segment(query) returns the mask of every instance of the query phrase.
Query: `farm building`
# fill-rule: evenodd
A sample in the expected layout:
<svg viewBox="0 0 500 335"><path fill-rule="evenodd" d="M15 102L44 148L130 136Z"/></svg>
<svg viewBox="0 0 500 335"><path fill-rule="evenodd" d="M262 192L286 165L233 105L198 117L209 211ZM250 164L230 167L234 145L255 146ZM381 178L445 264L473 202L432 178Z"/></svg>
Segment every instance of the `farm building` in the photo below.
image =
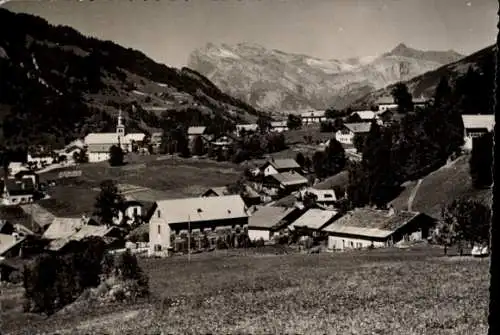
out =
<svg viewBox="0 0 500 335"><path fill-rule="evenodd" d="M262 239L268 241L272 239L274 234L283 229L300 216L301 211L295 208L278 207L270 206L258 206L254 212L251 215L249 219L248 230L248 235L251 241Z"/></svg>
<svg viewBox="0 0 500 335"><path fill-rule="evenodd" d="M302 113L301 114L302 125L313 124L318 123L326 121L326 115L325 111L310 111Z"/></svg>
<svg viewBox="0 0 500 335"><path fill-rule="evenodd" d="M462 118L464 126L464 149L468 150L472 150L473 143L473 139L485 134L485 133L493 131L495 123L495 115L492 114L488 115L462 115Z"/></svg>
<svg viewBox="0 0 500 335"><path fill-rule="evenodd" d="M378 118L376 113L374 111L368 110L366 111L356 111L351 114L357 114L363 122L364 121L370 121L374 120Z"/></svg>
<svg viewBox="0 0 500 335"><path fill-rule="evenodd" d="M298 173L293 171L291 172L286 172L265 176L263 182L263 187L274 192L280 192L289 193L300 190L302 188L307 186L308 181L305 177Z"/></svg>
<svg viewBox="0 0 500 335"><path fill-rule="evenodd" d="M304 232L304 234L309 234L316 235L320 232L322 228L328 225L334 221L339 218L339 213L334 210L325 210L313 208L308 210L303 214L289 226L290 230L295 230Z"/></svg>
<svg viewBox="0 0 500 335"><path fill-rule="evenodd" d="M202 136L206 134L206 127L202 126L190 126L187 131L188 139L190 142L194 141L195 138L199 136Z"/></svg>
<svg viewBox="0 0 500 335"><path fill-rule="evenodd" d="M378 109L378 112L384 112L388 110L392 110L397 109L398 106L395 102L394 104L394 99L391 97L381 97L383 98L379 98L375 103Z"/></svg>
<svg viewBox="0 0 500 335"><path fill-rule="evenodd" d="M304 190L301 190L300 195L302 200L307 193L313 194L316 197L315 202L320 205L329 206L330 206L334 205L337 201L337 197L336 192L332 189L316 189L311 187Z"/></svg>
<svg viewBox="0 0 500 335"><path fill-rule="evenodd" d="M161 253L173 249L173 238L181 235L185 231L192 232L196 231L209 233L214 231L219 228L228 227L232 229L247 227L249 215L245 204L240 195L230 195L228 196L186 198L182 199L164 200L155 203L153 214L150 220L149 230L150 254Z"/></svg>
<svg viewBox="0 0 500 335"><path fill-rule="evenodd" d="M288 129L288 125L286 119L285 121L274 121L270 123L270 131L274 132L278 132L278 133L290 130Z"/></svg>
<svg viewBox="0 0 500 335"><path fill-rule="evenodd" d="M417 240L426 239L435 220L424 214L416 212L386 210L378 210L367 208L358 208L349 212L331 224L321 229L328 234L328 250L340 250L371 247L381 247L390 246L401 241Z"/></svg>
<svg viewBox="0 0 500 335"><path fill-rule="evenodd" d="M115 245L119 248L120 244L116 245L116 241L120 242L122 235L120 229L110 226L105 225L83 224L80 228L76 228L74 232L64 237L51 240L48 246L47 245L47 250L54 252L65 252L70 249L75 245L74 242L82 241L84 239L88 237L100 237L104 240L108 247ZM69 229L66 231L71 232Z"/></svg>
<svg viewBox="0 0 500 335"><path fill-rule="evenodd" d="M285 172L289 172L294 171L298 173L301 172L301 168L299 164L293 159L276 159L272 158L259 168L265 177L266 176Z"/></svg>
<svg viewBox="0 0 500 335"><path fill-rule="evenodd" d="M244 191L240 195L243 199L246 205L249 206L260 204L261 200L260 194L248 185L244 185ZM209 189L200 195L203 197L207 197L220 196L232 195L227 186L222 187L214 187Z"/></svg>
<svg viewBox="0 0 500 335"><path fill-rule="evenodd" d="M339 130L335 134L336 140L343 144L348 144L352 145L354 137L357 134L362 135L366 135L370 130L371 126L371 122L360 122L358 123L347 123Z"/></svg>

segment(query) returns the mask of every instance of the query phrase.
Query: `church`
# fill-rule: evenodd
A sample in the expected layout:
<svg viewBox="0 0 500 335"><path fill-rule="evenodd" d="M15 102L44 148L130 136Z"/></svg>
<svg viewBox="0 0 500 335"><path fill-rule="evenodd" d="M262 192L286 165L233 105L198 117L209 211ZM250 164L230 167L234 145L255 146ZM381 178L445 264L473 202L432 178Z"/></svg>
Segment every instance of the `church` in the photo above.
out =
<svg viewBox="0 0 500 335"><path fill-rule="evenodd" d="M116 132L112 133L89 133L84 140L87 150L89 162L97 162L109 160L110 155L109 153L110 149L113 145L120 146L124 152L131 152L134 143L140 143L144 141L145 137L145 133L132 133L126 134L125 130L125 126L123 123L122 113L120 109L117 123Z"/></svg>

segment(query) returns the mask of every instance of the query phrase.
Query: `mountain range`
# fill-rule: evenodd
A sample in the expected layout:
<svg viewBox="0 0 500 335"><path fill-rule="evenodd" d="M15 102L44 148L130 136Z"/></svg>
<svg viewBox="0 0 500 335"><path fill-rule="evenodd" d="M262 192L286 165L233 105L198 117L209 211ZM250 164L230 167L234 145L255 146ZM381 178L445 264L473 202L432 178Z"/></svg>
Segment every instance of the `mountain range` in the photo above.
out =
<svg viewBox="0 0 500 335"><path fill-rule="evenodd" d="M128 130L148 130L160 127L159 114L166 111L177 121L186 125L214 123L255 121L261 113L251 106L224 93L204 76L188 68L176 69L155 62L139 51L122 47L114 43L84 36L72 28L52 25L43 19L32 15L14 13L0 8L0 124L0 145L10 145L23 143L61 145L90 131L110 130L114 128L119 108L124 110Z"/></svg>
<svg viewBox="0 0 500 335"><path fill-rule="evenodd" d="M464 56L454 51L422 51L400 44L390 51L379 56L354 58L344 60L322 59L301 54L294 54L276 50L267 49L257 44L241 43L233 45L208 43L205 47L193 51L188 58L187 66L202 74L215 83L221 90L238 98L257 108L278 112L306 109L344 108L368 93L400 81L405 81L423 73L434 70L446 64L457 61Z"/></svg>

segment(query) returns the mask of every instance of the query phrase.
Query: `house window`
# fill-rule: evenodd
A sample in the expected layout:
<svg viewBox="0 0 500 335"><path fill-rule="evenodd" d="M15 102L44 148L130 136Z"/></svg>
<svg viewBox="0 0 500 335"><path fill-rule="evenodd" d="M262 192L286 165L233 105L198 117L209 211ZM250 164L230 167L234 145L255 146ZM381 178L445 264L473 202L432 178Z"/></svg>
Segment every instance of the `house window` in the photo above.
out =
<svg viewBox="0 0 500 335"><path fill-rule="evenodd" d="M136 216L138 215L138 209L139 208L135 207L133 209L133 215Z"/></svg>
<svg viewBox="0 0 500 335"><path fill-rule="evenodd" d="M161 211L159 210L157 210L157 217L160 218L161 216Z"/></svg>
<svg viewBox="0 0 500 335"><path fill-rule="evenodd" d="M157 231L160 236L161 232L161 227L162 226L158 225L157 230Z"/></svg>
<svg viewBox="0 0 500 335"><path fill-rule="evenodd" d="M351 248L355 247L354 246L354 242L351 241L350 244Z"/></svg>

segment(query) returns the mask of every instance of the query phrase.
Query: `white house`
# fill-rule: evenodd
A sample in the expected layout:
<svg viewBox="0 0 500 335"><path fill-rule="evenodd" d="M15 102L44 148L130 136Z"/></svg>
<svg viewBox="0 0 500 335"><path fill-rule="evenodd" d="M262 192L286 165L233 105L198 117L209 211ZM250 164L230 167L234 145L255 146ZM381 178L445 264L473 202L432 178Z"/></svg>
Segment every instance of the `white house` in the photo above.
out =
<svg viewBox="0 0 500 335"><path fill-rule="evenodd" d="M302 113L301 112L301 116L302 124L305 124L303 125L318 123L326 121L326 114L324 110L320 110L322 111L310 111Z"/></svg>
<svg viewBox="0 0 500 335"><path fill-rule="evenodd" d="M202 126L192 126L188 128L187 132L188 138L190 142L193 142L196 137L201 136L206 134L206 127Z"/></svg>
<svg viewBox="0 0 500 335"><path fill-rule="evenodd" d="M356 134L360 134L362 135L367 134L370 130L371 126L371 122L362 122L358 123L347 123L339 130L335 134L336 140L343 144L353 145L353 139Z"/></svg>
<svg viewBox="0 0 500 335"><path fill-rule="evenodd" d="M306 231L310 232L314 234L319 232L322 228L328 225L332 222L338 218L339 214L336 210L326 210L314 208L308 210L304 213L288 227L291 230L299 230Z"/></svg>
<svg viewBox="0 0 500 335"><path fill-rule="evenodd" d="M109 159L109 150L114 145L119 146L126 151L132 151L133 144L141 142L145 139L145 134L141 133L133 133L125 134L125 127L122 121L122 116L121 111L119 113L116 132L112 133L90 133L85 137L84 141L87 148L87 151L89 162L97 162L104 161Z"/></svg>
<svg viewBox="0 0 500 335"><path fill-rule="evenodd" d="M376 104L378 108L378 112L384 112L384 111L396 109L398 106L395 102L394 104L394 99L391 97L385 97L378 99L376 102Z"/></svg>
<svg viewBox="0 0 500 335"><path fill-rule="evenodd" d="M202 232L211 232L220 227L247 227L249 215L243 199L238 195L227 195L229 196L209 197L199 197L156 201L152 215L149 221L149 255L156 254L163 255L173 247L172 242L172 237L179 235L181 231L191 231L196 230Z"/></svg>
<svg viewBox="0 0 500 335"><path fill-rule="evenodd" d="M464 144L463 148L466 150L472 150L473 139L479 137L485 133L493 131L495 123L495 114L490 114L488 115L462 115L462 118L464 126Z"/></svg>
<svg viewBox="0 0 500 335"><path fill-rule="evenodd" d="M300 172L301 168L299 164L293 159L276 159L272 158L265 163L265 164L261 166L260 171L261 169L263 175L266 176L280 173L293 171Z"/></svg>
<svg viewBox="0 0 500 335"><path fill-rule="evenodd" d="M270 131L275 132L281 132L288 131L288 127L286 119L285 121L276 121L270 122Z"/></svg>
<svg viewBox="0 0 500 335"><path fill-rule="evenodd" d="M254 133L258 131L258 125L256 124L238 124L234 127L236 127L236 135L240 137L243 132L254 132Z"/></svg>
<svg viewBox="0 0 500 335"><path fill-rule="evenodd" d="M378 118L376 113L374 111L369 110L365 111L356 111L351 114L357 114L363 122L364 121L371 121Z"/></svg>

